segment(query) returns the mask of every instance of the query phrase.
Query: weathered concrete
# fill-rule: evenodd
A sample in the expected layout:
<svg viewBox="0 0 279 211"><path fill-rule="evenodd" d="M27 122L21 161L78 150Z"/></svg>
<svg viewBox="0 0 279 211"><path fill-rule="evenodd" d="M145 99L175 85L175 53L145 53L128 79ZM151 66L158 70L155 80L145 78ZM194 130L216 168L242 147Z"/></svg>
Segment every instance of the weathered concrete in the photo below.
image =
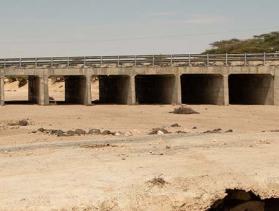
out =
<svg viewBox="0 0 279 211"><path fill-rule="evenodd" d="M225 104L224 87L224 81L222 75L212 74L185 74L181 76L182 101L182 103L189 104L206 104L223 105Z"/></svg>
<svg viewBox="0 0 279 211"><path fill-rule="evenodd" d="M150 66L146 67L130 66L124 67L119 67L83 67L31 68L5 68L0 71L1 80L0 81L0 95L1 105L4 101L3 78L10 75L17 76L31 76L30 91L29 96L31 101L43 105L49 104L48 83L47 79L51 76L57 77L61 76L66 78L66 103L90 105L92 100L91 97L91 80L92 76L100 77L100 95L102 103L129 104L145 103L166 104L176 104L185 103L185 96L190 95L190 103L201 103L223 105L229 105L229 75L254 75L252 74L270 75L274 78L273 83L266 79L259 83L255 88L252 82L248 82L251 92L245 92L248 94L260 95L256 103L279 105L279 67L275 65L271 66L266 65L252 66L192 66ZM183 75L204 75L199 79L190 79L190 83L183 81ZM247 87L246 82L240 81L237 86ZM235 89L234 94L244 91L240 89ZM246 101L251 101L252 96L248 96ZM264 100L264 92L268 93ZM198 81L196 83L191 80Z"/></svg>
<svg viewBox="0 0 279 211"><path fill-rule="evenodd" d="M49 104L48 91L48 82L46 77L42 76L29 76L28 79L28 101L31 103L36 103L40 105L47 105Z"/></svg>
<svg viewBox="0 0 279 211"><path fill-rule="evenodd" d="M233 74L229 76L229 90L230 104L238 104L259 105L274 105L274 77L269 74Z"/></svg>

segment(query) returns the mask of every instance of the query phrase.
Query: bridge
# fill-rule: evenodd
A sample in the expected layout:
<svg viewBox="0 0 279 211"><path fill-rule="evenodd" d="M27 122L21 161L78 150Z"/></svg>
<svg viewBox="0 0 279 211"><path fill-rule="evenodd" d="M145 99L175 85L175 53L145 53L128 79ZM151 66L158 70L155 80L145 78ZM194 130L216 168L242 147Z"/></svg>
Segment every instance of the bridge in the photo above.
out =
<svg viewBox="0 0 279 211"><path fill-rule="evenodd" d="M138 55L104 56L62 57L16 58L0 58L0 104L5 105L5 94L4 89L6 77L28 77L28 100L30 104L49 105L49 77L63 77L65 82L65 103L92 105L91 86L92 79L98 78L99 84L99 102L103 104L197 104L208 104L221 105L238 104L261 105L279 105L279 53L262 53L252 54L247 53L243 54L185 54L163 55Z"/></svg>

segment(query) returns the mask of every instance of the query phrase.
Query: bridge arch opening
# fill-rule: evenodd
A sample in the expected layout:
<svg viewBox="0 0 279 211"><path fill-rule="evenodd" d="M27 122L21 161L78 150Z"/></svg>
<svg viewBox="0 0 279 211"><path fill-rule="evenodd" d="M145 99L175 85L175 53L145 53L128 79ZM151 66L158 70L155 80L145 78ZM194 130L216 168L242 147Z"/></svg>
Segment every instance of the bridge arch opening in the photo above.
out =
<svg viewBox="0 0 279 211"><path fill-rule="evenodd" d="M274 77L270 74L231 74L229 77L229 98L230 104L257 105L274 105Z"/></svg>
<svg viewBox="0 0 279 211"><path fill-rule="evenodd" d="M76 75L72 76L50 76L48 82L48 86L49 100L50 104L85 104L86 98L86 76Z"/></svg>
<svg viewBox="0 0 279 211"><path fill-rule="evenodd" d="M135 77L136 93L136 102L139 104L171 104L176 101L175 100L175 75L138 75Z"/></svg>
<svg viewBox="0 0 279 211"><path fill-rule="evenodd" d="M216 74L184 74L182 75L181 76L181 89L182 103L185 104L204 104L223 105L224 103L224 79L222 75Z"/></svg>
<svg viewBox="0 0 279 211"><path fill-rule="evenodd" d="M9 75L11 76L6 76L4 79L4 100L5 104L35 104L39 103L39 91L38 89L40 81L38 76L17 76Z"/></svg>
<svg viewBox="0 0 279 211"><path fill-rule="evenodd" d="M101 75L97 76L93 76L91 80L91 91L92 103L97 104L128 104L129 102L130 77L127 75Z"/></svg>

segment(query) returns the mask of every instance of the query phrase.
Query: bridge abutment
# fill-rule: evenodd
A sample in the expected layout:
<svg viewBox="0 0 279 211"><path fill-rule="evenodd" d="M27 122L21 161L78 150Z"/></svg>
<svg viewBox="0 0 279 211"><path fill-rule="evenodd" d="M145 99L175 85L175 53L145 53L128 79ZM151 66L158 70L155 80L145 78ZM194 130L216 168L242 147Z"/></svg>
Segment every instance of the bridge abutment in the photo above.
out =
<svg viewBox="0 0 279 211"><path fill-rule="evenodd" d="M274 105L279 105L279 70L277 70L275 71L274 80Z"/></svg>

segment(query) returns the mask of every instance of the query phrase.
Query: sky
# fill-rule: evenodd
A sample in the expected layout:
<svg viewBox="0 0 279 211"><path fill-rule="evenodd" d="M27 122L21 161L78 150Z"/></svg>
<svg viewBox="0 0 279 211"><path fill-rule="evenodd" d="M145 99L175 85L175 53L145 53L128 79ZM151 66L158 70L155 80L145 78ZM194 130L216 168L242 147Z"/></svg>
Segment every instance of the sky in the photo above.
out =
<svg viewBox="0 0 279 211"><path fill-rule="evenodd" d="M0 57L28 57L51 56L78 56L111 55L161 54L190 53L199 53L210 47L210 43L219 40L235 38L248 38L254 35L275 31L279 31L279 0L273 0L144 0L21 0L0 0Z"/></svg>

